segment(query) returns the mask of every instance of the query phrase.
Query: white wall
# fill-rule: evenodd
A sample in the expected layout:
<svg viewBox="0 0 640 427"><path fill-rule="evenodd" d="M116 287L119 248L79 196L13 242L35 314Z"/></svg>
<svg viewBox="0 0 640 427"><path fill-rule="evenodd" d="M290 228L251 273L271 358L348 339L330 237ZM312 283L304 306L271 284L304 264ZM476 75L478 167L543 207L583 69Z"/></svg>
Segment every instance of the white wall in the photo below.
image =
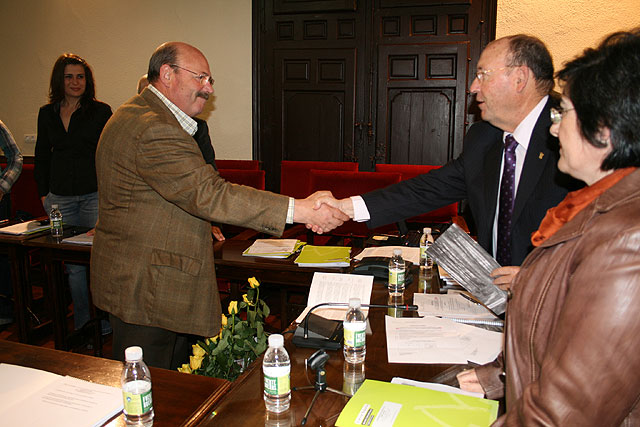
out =
<svg viewBox="0 0 640 427"><path fill-rule="evenodd" d="M640 0L498 0L496 34L497 38L518 33L527 33L537 36L546 43L553 56L555 69L559 70L565 62L580 54L586 47L595 47L604 36L615 31L627 30L640 25Z"/></svg>
<svg viewBox="0 0 640 427"><path fill-rule="evenodd" d="M24 135L36 133L38 108L46 103L51 69L56 58L63 52L74 52L85 58L93 66L99 99L110 104L114 110L135 93L137 80L146 70L150 55L160 43L171 40L185 41L201 49L209 60L215 80L214 93L201 117L207 119L218 158L247 159L252 158L251 41L251 0L192 0L188 2L161 0L0 0L0 50L4 57L0 82L0 117L10 128L25 154L33 155L34 145L24 145ZM640 24L640 8L637 0L498 0L497 37L522 32L535 34L547 43L554 57L556 68L588 46L594 45L603 35Z"/></svg>
<svg viewBox="0 0 640 427"><path fill-rule="evenodd" d="M138 78L146 72L149 58L155 48L163 42L173 40L185 41L196 46L207 56L215 80L214 91L201 117L207 119L218 158L250 159L252 142L251 115L251 0L192 0L185 2L162 0L0 0L0 49L4 57L0 82L0 117L10 129L25 154L33 154L34 144L24 145L24 135L36 133L38 108L47 102L48 86L52 67L57 57L64 52L73 52L86 59L93 68L98 99L108 103L114 110L134 94Z"/></svg>

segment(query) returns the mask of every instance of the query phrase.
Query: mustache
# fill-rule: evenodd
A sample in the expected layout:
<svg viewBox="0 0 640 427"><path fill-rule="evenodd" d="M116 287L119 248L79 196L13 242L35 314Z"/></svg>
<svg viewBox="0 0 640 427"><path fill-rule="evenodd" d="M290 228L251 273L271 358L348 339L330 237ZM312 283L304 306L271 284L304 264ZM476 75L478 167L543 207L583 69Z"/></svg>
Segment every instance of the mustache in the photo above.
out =
<svg viewBox="0 0 640 427"><path fill-rule="evenodd" d="M204 98L202 99L208 100L209 98L209 94L205 92L200 91L198 92L197 92L196 96L199 97Z"/></svg>

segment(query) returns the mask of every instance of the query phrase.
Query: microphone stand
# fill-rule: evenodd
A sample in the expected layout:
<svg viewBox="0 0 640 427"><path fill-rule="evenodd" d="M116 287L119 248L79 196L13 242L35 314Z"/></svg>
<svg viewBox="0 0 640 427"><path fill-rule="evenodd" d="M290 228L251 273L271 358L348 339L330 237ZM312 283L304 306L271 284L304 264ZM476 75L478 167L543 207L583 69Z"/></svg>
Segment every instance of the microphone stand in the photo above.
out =
<svg viewBox="0 0 640 427"><path fill-rule="evenodd" d="M306 424L309 415L319 395L327 391L348 397L351 397L349 395L343 392L327 386L326 379L326 372L324 366L329 357L329 355L323 350L317 350L308 360L313 370L313 366L317 365L315 384L312 386L294 387L290 390L296 391L312 389L316 390L311 402L301 422L302 426Z"/></svg>

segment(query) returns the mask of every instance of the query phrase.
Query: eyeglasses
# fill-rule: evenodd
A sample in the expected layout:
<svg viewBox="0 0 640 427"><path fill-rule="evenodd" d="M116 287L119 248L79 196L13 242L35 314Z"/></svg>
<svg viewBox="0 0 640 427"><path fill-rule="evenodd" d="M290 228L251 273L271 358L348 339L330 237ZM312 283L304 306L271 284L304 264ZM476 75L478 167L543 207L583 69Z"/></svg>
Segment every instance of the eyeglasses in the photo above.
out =
<svg viewBox="0 0 640 427"><path fill-rule="evenodd" d="M183 67L176 64L168 64L172 67L178 68L188 72L194 75L194 78L198 80L203 87L207 82L208 82L212 87L215 81L212 77L205 73L201 74L197 73L193 71Z"/></svg>
<svg viewBox="0 0 640 427"><path fill-rule="evenodd" d="M552 124L558 124L562 121L563 115L566 112L574 110L574 108L570 108L564 109L563 108L559 106L558 108L551 108L550 111L550 116Z"/></svg>
<svg viewBox="0 0 640 427"><path fill-rule="evenodd" d="M497 71L499 71L503 70L507 68L514 68L511 66L506 66L500 68L487 70L479 71L475 73L476 77L477 78L479 82L483 82L487 74Z"/></svg>

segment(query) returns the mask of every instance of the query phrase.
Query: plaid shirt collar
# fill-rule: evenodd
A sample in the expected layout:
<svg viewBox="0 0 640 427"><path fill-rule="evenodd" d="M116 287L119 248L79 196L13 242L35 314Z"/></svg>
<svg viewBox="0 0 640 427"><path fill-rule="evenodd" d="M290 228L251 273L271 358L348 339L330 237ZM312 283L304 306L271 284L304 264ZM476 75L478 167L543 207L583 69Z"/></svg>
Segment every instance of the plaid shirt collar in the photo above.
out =
<svg viewBox="0 0 640 427"><path fill-rule="evenodd" d="M167 107L172 113L175 117L181 126L188 134L192 136L196 133L197 129L197 124L195 120L190 117L179 108L166 97L156 88L152 85L147 86Z"/></svg>

